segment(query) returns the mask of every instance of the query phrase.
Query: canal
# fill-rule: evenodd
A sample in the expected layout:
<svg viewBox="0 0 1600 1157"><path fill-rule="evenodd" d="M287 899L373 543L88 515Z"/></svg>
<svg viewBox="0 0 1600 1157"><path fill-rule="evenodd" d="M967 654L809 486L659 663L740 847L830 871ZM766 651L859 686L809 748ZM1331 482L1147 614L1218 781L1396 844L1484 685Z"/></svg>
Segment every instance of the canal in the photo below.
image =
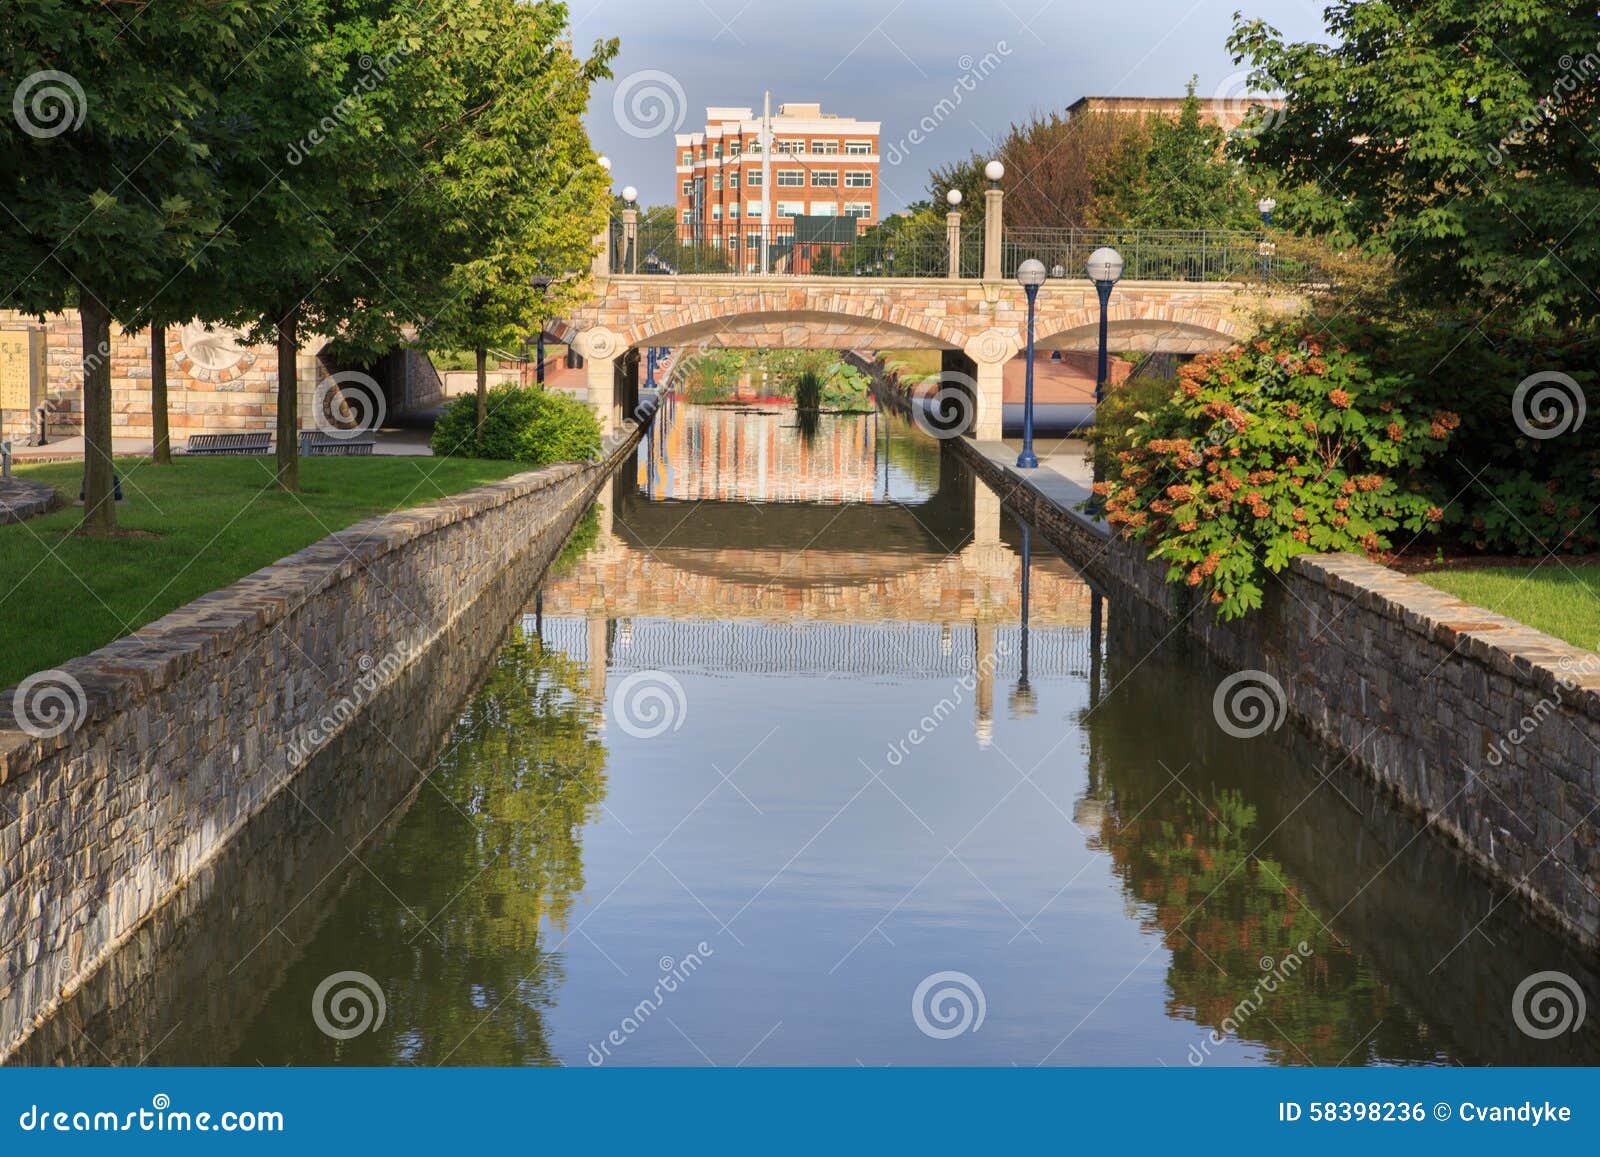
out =
<svg viewBox="0 0 1600 1157"><path fill-rule="evenodd" d="M1597 998L1592 964L1529 920L1329 752L1286 727L1251 738L1226 733L1212 714L1220 672L1113 591L1097 591L937 443L885 414L827 415L801 426L792 408L668 405L638 458L608 484L466 700L429 719L416 671L274 802L236 850L154 921L24 1047L24 1063L627 1065L1196 1065L1597 1063L1596 1020L1551 1041L1529 1036L1513 1013L1515 989L1533 972L1564 970Z"/></svg>

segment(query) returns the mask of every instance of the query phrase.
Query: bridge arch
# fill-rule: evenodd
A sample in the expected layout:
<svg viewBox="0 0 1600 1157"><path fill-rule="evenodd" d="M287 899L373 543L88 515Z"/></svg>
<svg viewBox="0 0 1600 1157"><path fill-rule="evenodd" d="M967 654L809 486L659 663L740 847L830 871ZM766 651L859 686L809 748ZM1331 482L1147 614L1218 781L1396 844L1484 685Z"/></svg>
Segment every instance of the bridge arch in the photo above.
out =
<svg viewBox="0 0 1600 1157"><path fill-rule="evenodd" d="M754 347L839 349L856 347L865 341L888 347L958 349L967 338L961 329L947 318L884 296L841 293L815 294L803 289L762 290L706 298L674 308L654 310L619 332L625 346L666 345L682 347L704 343Z"/></svg>
<svg viewBox="0 0 1600 1157"><path fill-rule="evenodd" d="M1249 336L1246 328L1222 312L1200 307L1168 306L1153 313L1147 306L1119 305L1114 300L1108 311L1108 335L1113 349L1187 354L1219 351L1235 345ZM1047 350L1094 350L1098 348L1099 314L1097 306L1040 318L1036 328L1035 348Z"/></svg>

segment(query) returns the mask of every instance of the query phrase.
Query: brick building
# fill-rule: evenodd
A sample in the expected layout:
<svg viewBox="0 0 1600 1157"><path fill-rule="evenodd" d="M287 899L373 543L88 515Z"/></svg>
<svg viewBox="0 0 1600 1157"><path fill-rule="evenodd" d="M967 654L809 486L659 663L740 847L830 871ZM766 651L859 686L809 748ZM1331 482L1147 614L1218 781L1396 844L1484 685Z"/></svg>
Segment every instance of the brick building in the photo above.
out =
<svg viewBox="0 0 1600 1157"><path fill-rule="evenodd" d="M759 268L761 241L781 245L793 238L795 218L855 218L857 231L879 221L879 123L822 112L820 103L779 104L776 114L765 119L746 107L708 107L704 131L676 134L676 219L681 244L702 244L725 251L734 267L750 272ZM772 141L771 156L762 155L764 119ZM764 206L770 208L770 219L763 217Z"/></svg>

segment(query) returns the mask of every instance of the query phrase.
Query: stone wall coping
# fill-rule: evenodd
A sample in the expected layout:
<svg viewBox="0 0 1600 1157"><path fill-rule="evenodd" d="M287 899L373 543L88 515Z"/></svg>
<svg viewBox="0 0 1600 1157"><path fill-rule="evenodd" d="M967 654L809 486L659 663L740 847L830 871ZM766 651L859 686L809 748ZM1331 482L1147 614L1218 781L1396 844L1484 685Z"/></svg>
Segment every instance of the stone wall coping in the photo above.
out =
<svg viewBox="0 0 1600 1157"><path fill-rule="evenodd" d="M52 511L61 504L55 487L14 476L0 479L0 525L18 522Z"/></svg>
<svg viewBox="0 0 1600 1157"><path fill-rule="evenodd" d="M1509 617L1481 607L1354 553L1299 555L1290 561L1296 573L1354 601L1373 614L1400 623L1405 629L1471 659L1508 678L1529 683L1546 694L1582 692L1568 702L1590 715L1600 719L1600 654L1562 641Z"/></svg>
<svg viewBox="0 0 1600 1157"><path fill-rule="evenodd" d="M56 738L40 738L15 728L12 712L15 687L0 692L0 785L16 777L46 754L67 745L74 733L169 685L202 664L210 663L284 619L319 592L344 581L408 543L561 482L580 472L607 468L629 441L624 438L607 446L600 463L560 463L521 473L400 512L374 516L327 536L216 591L212 591L90 654L70 659L57 668L76 679L84 691L88 711L79 726Z"/></svg>

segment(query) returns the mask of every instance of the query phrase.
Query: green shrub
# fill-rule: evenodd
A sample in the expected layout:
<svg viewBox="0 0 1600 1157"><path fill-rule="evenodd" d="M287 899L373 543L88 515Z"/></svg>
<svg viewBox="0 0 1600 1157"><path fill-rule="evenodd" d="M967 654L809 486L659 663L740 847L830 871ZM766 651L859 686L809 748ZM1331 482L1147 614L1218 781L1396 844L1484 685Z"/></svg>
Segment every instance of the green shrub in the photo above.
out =
<svg viewBox="0 0 1600 1157"><path fill-rule="evenodd" d="M1101 404L1096 408L1094 424L1079 432L1090 445L1093 451L1106 459L1114 459L1118 453L1131 449L1145 415L1164 405L1177 389L1176 379L1151 377L1131 380L1109 388Z"/></svg>
<svg viewBox="0 0 1600 1157"><path fill-rule="evenodd" d="M1386 551L1396 528L1420 534L1435 528L1445 514L1430 494L1423 468L1441 453L1461 420L1455 413L1420 402L1409 373L1375 374L1362 354L1289 323L1266 328L1253 345L1195 359L1180 370L1177 388L1154 410L1137 415L1127 443L1109 459L1111 479L1095 487L1105 497L1106 520L1120 533L1150 545L1152 556L1169 562L1167 578L1208 596L1222 617L1234 618L1260 606L1268 572L1281 571L1295 554L1312 551Z"/></svg>
<svg viewBox="0 0 1600 1157"><path fill-rule="evenodd" d="M530 388L508 382L488 390L487 414L481 431L476 429L476 395L458 396L448 405L432 433L431 446L435 455L511 460L537 466L556 462L586 460L598 454L601 441L598 421L588 405L563 393Z"/></svg>

